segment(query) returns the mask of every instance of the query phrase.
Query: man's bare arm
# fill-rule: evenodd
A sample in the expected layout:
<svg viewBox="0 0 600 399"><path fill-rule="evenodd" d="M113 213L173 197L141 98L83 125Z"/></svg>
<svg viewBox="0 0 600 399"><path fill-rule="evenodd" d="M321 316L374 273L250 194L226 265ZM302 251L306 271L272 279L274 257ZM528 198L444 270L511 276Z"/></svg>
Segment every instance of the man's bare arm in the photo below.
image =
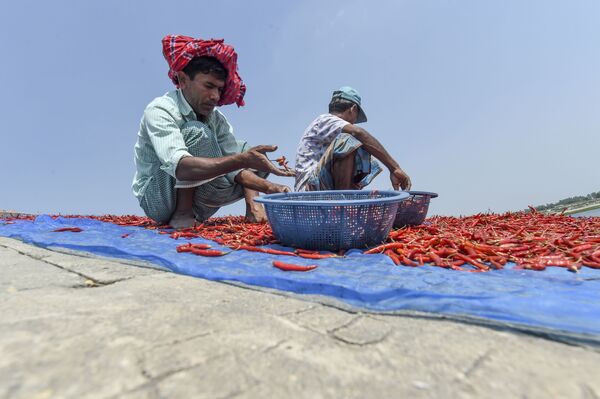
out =
<svg viewBox="0 0 600 399"><path fill-rule="evenodd" d="M394 160L377 139L364 129L353 124L349 124L344 127L342 131L351 135L363 143L363 148L372 155L378 159L390 170L399 168L399 164Z"/></svg>
<svg viewBox="0 0 600 399"><path fill-rule="evenodd" d="M342 131L351 135L361 142L363 144L363 148L370 154L381 161L390 171L392 183L395 189L401 188L408 191L411 187L411 181L407 174L401 169L399 165L391 156L376 138L364 129L353 124L349 124L343 127Z"/></svg>
<svg viewBox="0 0 600 399"><path fill-rule="evenodd" d="M181 158L176 169L176 177L180 180L204 180L209 179L226 174L235 170L243 168L244 161L240 154L237 154L219 158L189 157L189 156Z"/></svg>
<svg viewBox="0 0 600 399"><path fill-rule="evenodd" d="M289 187L271 182L258 176L252 172L248 170L243 170L235 176L235 182L241 185L248 189L257 191L269 194L274 193L287 192L291 191Z"/></svg>
<svg viewBox="0 0 600 399"><path fill-rule="evenodd" d="M293 172L278 168L269 160L265 154L276 150L277 146L260 145L252 148L246 152L218 158L190 157L181 158L176 169L176 177L180 180L201 180L210 179L240 169L254 169L259 171L272 173L281 176L293 176Z"/></svg>

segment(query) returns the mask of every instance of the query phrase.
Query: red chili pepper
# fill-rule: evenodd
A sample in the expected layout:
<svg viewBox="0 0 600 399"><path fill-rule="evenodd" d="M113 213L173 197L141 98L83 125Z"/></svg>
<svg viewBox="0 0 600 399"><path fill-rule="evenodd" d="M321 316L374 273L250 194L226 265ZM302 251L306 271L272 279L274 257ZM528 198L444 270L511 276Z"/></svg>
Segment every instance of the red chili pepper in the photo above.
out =
<svg viewBox="0 0 600 399"><path fill-rule="evenodd" d="M364 254L371 254L380 253L387 249L400 248L404 246L404 245L405 244L393 242L395 243L391 243L380 245L364 252Z"/></svg>
<svg viewBox="0 0 600 399"><path fill-rule="evenodd" d="M240 250L245 250L255 252L259 252L276 255L297 256L295 253L286 251L282 251L270 248L266 248L250 246L246 245L241 245L233 249Z"/></svg>
<svg viewBox="0 0 600 399"><path fill-rule="evenodd" d="M582 262L584 266L585 266L596 269L600 269L600 262L589 261L587 260L583 260Z"/></svg>
<svg viewBox="0 0 600 399"><path fill-rule="evenodd" d="M191 252L191 248L192 248L190 244L189 243L187 244L180 245L176 247L176 251L179 253L184 252Z"/></svg>
<svg viewBox="0 0 600 399"><path fill-rule="evenodd" d="M125 238L129 236L131 234L128 233L124 233L126 234L122 234L121 237L121 238Z"/></svg>
<svg viewBox="0 0 600 399"><path fill-rule="evenodd" d="M475 260L468 256L461 254L462 253L458 253L454 255L454 256L478 268L478 269L485 270L489 270L489 266L483 264Z"/></svg>
<svg viewBox="0 0 600 399"><path fill-rule="evenodd" d="M199 249L197 250L207 249L211 248L211 245L207 244L193 243L188 243L186 244L180 245L176 248L177 252L191 252L192 248Z"/></svg>
<svg viewBox="0 0 600 399"><path fill-rule="evenodd" d="M418 264L405 256L401 258L402 264L407 265L405 266L410 266L414 267L418 266Z"/></svg>
<svg viewBox="0 0 600 399"><path fill-rule="evenodd" d="M398 256L393 250L389 249L384 252L387 256L391 258L394 264L397 265L401 264L401 260Z"/></svg>
<svg viewBox="0 0 600 399"><path fill-rule="evenodd" d="M296 255L303 258L314 259L322 259L339 257L339 256L335 254L331 254L311 253L299 253Z"/></svg>
<svg viewBox="0 0 600 399"><path fill-rule="evenodd" d="M445 263L439 255L432 251L428 253L428 254L432 261L434 265L443 266L445 265Z"/></svg>
<svg viewBox="0 0 600 399"><path fill-rule="evenodd" d="M582 252L586 250L591 249L594 247L593 244L589 243L585 244L584 244L576 246L571 249L571 251L575 253Z"/></svg>
<svg viewBox="0 0 600 399"><path fill-rule="evenodd" d="M203 249L199 249L192 246L190 249L190 252L196 255L198 255L208 257L216 257L223 256L229 253L230 252L224 252L219 250Z"/></svg>
<svg viewBox="0 0 600 399"><path fill-rule="evenodd" d="M495 260L491 259L489 259L490 265L491 263L493 267L498 270L503 269L503 264Z"/></svg>
<svg viewBox="0 0 600 399"><path fill-rule="evenodd" d="M79 232L84 231L80 228L76 227L65 227L63 228L59 228L52 231L54 232Z"/></svg>
<svg viewBox="0 0 600 399"><path fill-rule="evenodd" d="M315 265L308 265L308 266L285 263L280 261L273 261L273 266L281 270L286 271L297 271L304 272L312 270L317 268L319 266Z"/></svg>

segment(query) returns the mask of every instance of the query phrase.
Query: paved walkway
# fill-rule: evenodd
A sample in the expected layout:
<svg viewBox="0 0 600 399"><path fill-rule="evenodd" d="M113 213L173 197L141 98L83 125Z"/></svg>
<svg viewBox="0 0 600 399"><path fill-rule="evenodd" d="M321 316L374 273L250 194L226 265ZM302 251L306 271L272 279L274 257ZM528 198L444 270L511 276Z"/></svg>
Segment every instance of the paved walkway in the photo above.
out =
<svg viewBox="0 0 600 399"><path fill-rule="evenodd" d="M600 398L600 351L571 346L525 335L435 319L354 313L283 294L247 289L120 262L49 251L0 237L0 397L5 398L305 398Z"/></svg>

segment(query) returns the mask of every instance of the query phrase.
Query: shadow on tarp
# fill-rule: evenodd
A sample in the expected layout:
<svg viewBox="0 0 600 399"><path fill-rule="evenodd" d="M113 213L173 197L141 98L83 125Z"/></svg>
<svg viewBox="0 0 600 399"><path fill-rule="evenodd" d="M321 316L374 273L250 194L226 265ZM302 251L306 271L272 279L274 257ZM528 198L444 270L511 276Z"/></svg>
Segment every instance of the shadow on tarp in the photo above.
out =
<svg viewBox="0 0 600 399"><path fill-rule="evenodd" d="M571 273L562 268L550 268L542 272L506 269L484 273L459 272L428 266L414 268L394 266L390 259L383 255L364 255L358 250L349 251L346 257L318 260L288 257L243 251L234 251L223 257L207 258L187 253L177 253L175 247L189 240L175 240L155 230L111 224L85 218L71 219L38 216L35 221L17 221L13 224L3 224L0 220L0 236L15 238L42 247L55 247L87 252L101 256L150 262L179 273L212 280L285 291L303 295L331 297L359 310L379 313L432 314L477 324L518 330L566 342L600 345L600 270L583 268L580 273ZM271 265L275 259L300 264L318 264L319 268L307 273L282 272ZM83 228L81 233L51 231L66 226ZM207 240L193 238L191 242L209 242L217 249L229 250Z"/></svg>

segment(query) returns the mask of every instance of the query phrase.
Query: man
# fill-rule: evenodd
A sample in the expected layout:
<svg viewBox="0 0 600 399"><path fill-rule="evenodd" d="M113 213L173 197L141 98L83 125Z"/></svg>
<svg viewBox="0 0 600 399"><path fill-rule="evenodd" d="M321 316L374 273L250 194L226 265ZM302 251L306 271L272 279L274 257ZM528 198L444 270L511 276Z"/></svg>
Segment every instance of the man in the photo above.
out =
<svg viewBox="0 0 600 399"><path fill-rule="evenodd" d="M390 170L390 179L394 189L410 190L411 180L375 137L361 127L356 126L357 123L366 122L367 118L361 106L361 98L358 91L350 87L343 87L334 92L329 107L329 113L318 116L305 130L298 147L295 166L296 172L295 191L359 189L365 188L382 170L376 160L371 160L371 155L380 160Z"/></svg>
<svg viewBox="0 0 600 399"><path fill-rule="evenodd" d="M270 173L282 176L293 176L293 172L275 167L265 154L276 150L277 146L265 145L249 148L246 142L236 140L232 132L232 128L223 114L215 107L233 103L242 106L246 88L237 72L237 55L232 47L224 44L222 40L199 40L184 36L170 35L162 39L163 54L169 65L169 75L177 89L153 100L147 107L142 118L135 149L136 172L133 183L133 191L146 215L161 224L168 224L175 228L191 227L196 221L206 220L222 206L232 203L245 196L246 203L246 216L249 221L266 221L264 209L252 200L259 192L273 193L290 191L288 187L267 181L265 177Z"/></svg>

